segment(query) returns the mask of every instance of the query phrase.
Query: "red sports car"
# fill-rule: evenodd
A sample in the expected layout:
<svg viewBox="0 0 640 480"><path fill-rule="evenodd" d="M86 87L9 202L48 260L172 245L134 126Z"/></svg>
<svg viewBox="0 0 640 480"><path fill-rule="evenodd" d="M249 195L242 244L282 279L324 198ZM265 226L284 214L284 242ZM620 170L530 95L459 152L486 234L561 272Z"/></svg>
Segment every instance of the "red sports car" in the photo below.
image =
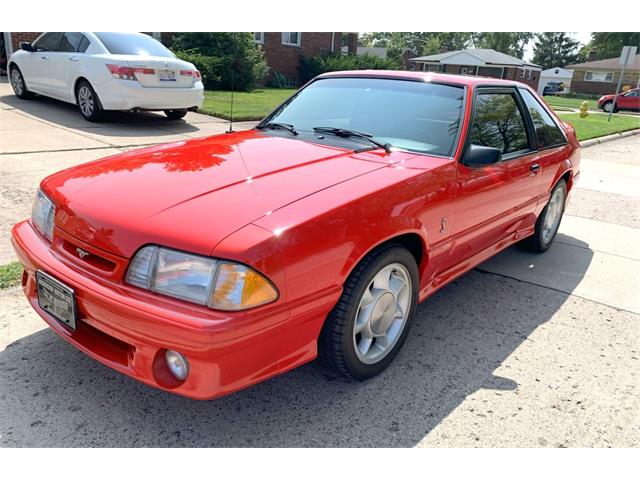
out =
<svg viewBox="0 0 640 480"><path fill-rule="evenodd" d="M99 361L144 383L193 398L206 399L234 392L322 356L328 366L346 377L366 380L388 367L409 335L417 304L458 276L517 241L538 253L547 250L555 238L569 194L579 175L579 147L574 130L556 117L530 88L517 82L416 72L359 71L324 74L311 81L252 130L162 145L125 153L61 171L42 181L30 218L13 227L13 243L24 268L22 287L32 306L60 336Z"/></svg>

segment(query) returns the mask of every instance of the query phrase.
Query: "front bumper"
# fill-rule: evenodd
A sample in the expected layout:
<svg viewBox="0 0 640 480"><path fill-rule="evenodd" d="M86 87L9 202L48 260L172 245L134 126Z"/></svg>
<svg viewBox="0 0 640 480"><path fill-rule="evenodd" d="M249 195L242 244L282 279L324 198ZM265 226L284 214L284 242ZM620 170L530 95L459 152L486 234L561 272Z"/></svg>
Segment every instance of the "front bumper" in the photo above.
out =
<svg viewBox="0 0 640 480"><path fill-rule="evenodd" d="M271 377L281 372L278 366L282 333L288 319L288 312L282 305L260 307L246 312L227 313L214 311L155 296L128 286L107 281L81 271L67 264L34 229L28 220L13 227L12 241L18 257L24 268L22 285L25 294L34 309L58 335L88 355L108 366L149 385L195 399L209 399L230 393ZM35 275L36 270L44 271L73 289L76 295L77 329L73 332L42 309L38 305ZM175 350L187 356L190 364L190 374L182 384L173 378L162 361L165 349Z"/></svg>
<svg viewBox="0 0 640 480"><path fill-rule="evenodd" d="M150 110L161 110L201 108L204 98L204 90L202 82L198 81L191 88L165 88L143 87L139 82L135 81L112 79L104 83L94 86L104 110L129 110L133 109Z"/></svg>

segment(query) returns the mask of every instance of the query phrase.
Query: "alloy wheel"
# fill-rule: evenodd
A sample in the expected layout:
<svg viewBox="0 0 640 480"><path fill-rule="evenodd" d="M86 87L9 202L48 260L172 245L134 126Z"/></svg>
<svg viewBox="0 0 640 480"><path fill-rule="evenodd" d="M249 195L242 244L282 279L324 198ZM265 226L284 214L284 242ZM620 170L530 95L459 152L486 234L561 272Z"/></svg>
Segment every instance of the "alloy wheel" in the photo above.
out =
<svg viewBox="0 0 640 480"><path fill-rule="evenodd" d="M557 231L562 215L564 207L564 190L558 187L554 192L549 202L543 224L542 233L542 237L545 244L549 243Z"/></svg>
<svg viewBox="0 0 640 480"><path fill-rule="evenodd" d="M353 341L356 355L361 362L368 364L376 363L383 359L393 348L400 337L406 325L411 305L412 291L411 278L406 268L398 262L383 267L374 277L362 295L355 318L355 323L353 331Z"/></svg>
<svg viewBox="0 0 640 480"><path fill-rule="evenodd" d="M83 84L78 91L78 100L79 106L83 114L88 117L92 115L94 110L94 100L93 95L89 87Z"/></svg>
<svg viewBox="0 0 640 480"><path fill-rule="evenodd" d="M14 91L18 96L22 95L24 90L24 85L22 77L19 71L15 67L11 73L11 84Z"/></svg>

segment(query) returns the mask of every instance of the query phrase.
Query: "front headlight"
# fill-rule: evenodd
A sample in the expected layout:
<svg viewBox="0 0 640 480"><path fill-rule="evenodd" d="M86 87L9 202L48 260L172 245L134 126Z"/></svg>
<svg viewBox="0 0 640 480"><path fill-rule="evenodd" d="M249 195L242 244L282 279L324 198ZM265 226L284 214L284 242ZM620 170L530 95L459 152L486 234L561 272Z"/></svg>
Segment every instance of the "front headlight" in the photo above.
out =
<svg viewBox="0 0 640 480"><path fill-rule="evenodd" d="M39 232L51 241L53 237L55 210L55 206L51 200L40 190L38 190L33 205L31 219L33 224Z"/></svg>
<svg viewBox="0 0 640 480"><path fill-rule="evenodd" d="M242 264L195 255L156 246L146 246L139 250L132 260L125 279L127 283L158 293L178 298L219 310L241 310L269 303L277 299L278 294L273 285L259 273Z"/></svg>

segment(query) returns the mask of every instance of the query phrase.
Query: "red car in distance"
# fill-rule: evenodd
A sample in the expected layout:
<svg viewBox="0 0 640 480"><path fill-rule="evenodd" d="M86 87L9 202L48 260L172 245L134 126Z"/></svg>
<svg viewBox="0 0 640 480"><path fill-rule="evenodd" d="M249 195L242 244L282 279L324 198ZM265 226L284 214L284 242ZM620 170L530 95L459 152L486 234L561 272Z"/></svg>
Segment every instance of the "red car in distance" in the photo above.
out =
<svg viewBox="0 0 640 480"><path fill-rule="evenodd" d="M322 356L328 366L348 378L367 379L387 368L407 338L419 302L492 255L517 242L536 252L546 251L554 240L570 193L579 175L580 148L574 130L556 117L527 85L508 81L417 72L355 71L324 74L311 81L252 130L155 146L125 153L61 171L43 180L30 218L13 227L13 243L24 268L22 287L32 306L60 336L100 362L152 386L197 399L213 398L247 387Z"/></svg>
<svg viewBox="0 0 640 480"><path fill-rule="evenodd" d="M614 108L614 101L615 95L605 95L599 98L597 103L598 107L608 113L613 109L614 113L620 110L640 111L640 88L635 88L622 93L618 94Z"/></svg>

